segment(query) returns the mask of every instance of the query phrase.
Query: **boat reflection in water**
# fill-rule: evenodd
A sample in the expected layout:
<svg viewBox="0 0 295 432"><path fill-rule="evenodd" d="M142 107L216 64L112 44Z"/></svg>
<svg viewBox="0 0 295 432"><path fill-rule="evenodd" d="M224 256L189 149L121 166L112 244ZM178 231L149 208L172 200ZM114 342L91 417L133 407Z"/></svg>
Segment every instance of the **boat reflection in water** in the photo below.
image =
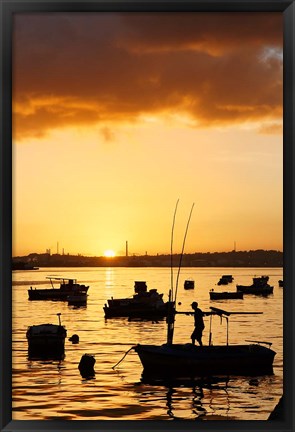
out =
<svg viewBox="0 0 295 432"><path fill-rule="evenodd" d="M229 419L228 414L230 410L230 398L228 393L229 381L229 377L211 377L188 380L182 379L177 379L157 380L143 374L141 381L144 385L148 385L153 386L156 396L161 388L166 387L166 401L167 413L173 420L184 420L190 418L194 420L201 420L205 419L220 420ZM208 404L208 392L209 394L209 400L212 399L212 402ZM153 394L153 388L149 391ZM185 411L185 416L182 415Z"/></svg>

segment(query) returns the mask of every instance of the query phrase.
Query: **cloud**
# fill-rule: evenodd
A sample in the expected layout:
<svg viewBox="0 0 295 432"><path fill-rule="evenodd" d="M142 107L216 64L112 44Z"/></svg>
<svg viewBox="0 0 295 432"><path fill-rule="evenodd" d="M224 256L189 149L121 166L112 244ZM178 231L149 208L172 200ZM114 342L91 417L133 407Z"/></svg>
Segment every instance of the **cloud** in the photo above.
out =
<svg viewBox="0 0 295 432"><path fill-rule="evenodd" d="M29 136L39 136L54 128L75 125L88 125L107 122L135 121L145 115L161 115L183 113L190 118L195 126L227 125L248 122L276 122L282 120L282 15L278 13L131 13L66 13L47 13L43 14L19 14L14 19L13 82L14 135L18 139ZM105 139L110 139L109 132L104 132Z"/></svg>

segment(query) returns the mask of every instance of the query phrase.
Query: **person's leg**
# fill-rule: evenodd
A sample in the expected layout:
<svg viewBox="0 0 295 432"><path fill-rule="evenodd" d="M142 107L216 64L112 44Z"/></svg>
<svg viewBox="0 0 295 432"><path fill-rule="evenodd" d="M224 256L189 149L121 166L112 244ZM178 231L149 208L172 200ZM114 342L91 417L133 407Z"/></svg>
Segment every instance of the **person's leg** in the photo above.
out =
<svg viewBox="0 0 295 432"><path fill-rule="evenodd" d="M200 335L197 340L197 341L201 347L202 345L203 347L202 340L202 335Z"/></svg>
<svg viewBox="0 0 295 432"><path fill-rule="evenodd" d="M196 336L195 331L195 329L191 335L192 345L195 345Z"/></svg>
<svg viewBox="0 0 295 432"><path fill-rule="evenodd" d="M202 340L202 330L197 330L199 331L195 333L197 333L196 336L197 341L201 347L202 345L203 347Z"/></svg>

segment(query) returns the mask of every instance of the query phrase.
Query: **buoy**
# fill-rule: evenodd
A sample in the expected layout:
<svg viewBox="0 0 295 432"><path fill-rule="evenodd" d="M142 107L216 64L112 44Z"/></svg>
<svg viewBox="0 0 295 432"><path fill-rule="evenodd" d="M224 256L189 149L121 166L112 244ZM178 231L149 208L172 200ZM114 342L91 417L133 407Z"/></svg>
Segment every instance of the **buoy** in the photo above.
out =
<svg viewBox="0 0 295 432"><path fill-rule="evenodd" d="M93 378L95 374L94 367L94 365L96 361L93 355L87 354L85 354L81 357L80 362L78 368L82 377L85 378Z"/></svg>
<svg viewBox="0 0 295 432"><path fill-rule="evenodd" d="M74 344L80 343L79 342L79 336L76 334L72 335L69 339L69 341L70 341Z"/></svg>

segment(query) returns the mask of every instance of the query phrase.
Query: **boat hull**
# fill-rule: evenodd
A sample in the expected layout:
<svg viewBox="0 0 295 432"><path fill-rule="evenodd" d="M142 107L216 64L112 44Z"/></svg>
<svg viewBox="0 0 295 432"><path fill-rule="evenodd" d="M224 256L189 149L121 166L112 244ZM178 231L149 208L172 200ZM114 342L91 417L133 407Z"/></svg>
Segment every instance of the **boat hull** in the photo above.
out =
<svg viewBox="0 0 295 432"><path fill-rule="evenodd" d="M28 292L29 300L54 300L67 301L69 296L69 295L73 294L80 293L86 294L88 290L89 287L82 286L84 287L80 289L71 290L73 289L46 288L42 289L29 289Z"/></svg>
<svg viewBox="0 0 295 432"><path fill-rule="evenodd" d="M43 358L58 359L64 356L65 343L65 339L67 334L66 329L62 326L55 325L51 324L44 324L37 326L32 326L28 328L26 336L28 341L28 354L29 358Z"/></svg>
<svg viewBox="0 0 295 432"><path fill-rule="evenodd" d="M105 318L123 317L134 318L163 318L167 316L170 310L173 305L167 302L162 305L157 307L155 306L144 304L143 305L137 304L123 304L123 303L116 305L117 304L111 305L105 305L104 308Z"/></svg>
<svg viewBox="0 0 295 432"><path fill-rule="evenodd" d="M143 366L145 376L150 375L152 376L180 378L191 378L199 376L224 375L250 375L273 374L272 366L275 353L273 350L257 344L250 345L206 346L201 347L188 344L174 344L169 346L165 344L161 346L149 345L138 345L134 347L140 359Z"/></svg>
<svg viewBox="0 0 295 432"><path fill-rule="evenodd" d="M210 296L210 299L213 300L232 299L243 299L243 293L242 291L232 292L216 292L211 291L209 292Z"/></svg>
<svg viewBox="0 0 295 432"><path fill-rule="evenodd" d="M184 289L188 290L190 289L194 289L195 287L195 282L192 280L185 280L184 285Z"/></svg>
<svg viewBox="0 0 295 432"><path fill-rule="evenodd" d="M245 294L263 295L265 296L273 293L273 286L271 286L267 285L262 287L258 287L254 285L253 286L249 286L237 285L236 288L237 288L237 292L242 292Z"/></svg>

